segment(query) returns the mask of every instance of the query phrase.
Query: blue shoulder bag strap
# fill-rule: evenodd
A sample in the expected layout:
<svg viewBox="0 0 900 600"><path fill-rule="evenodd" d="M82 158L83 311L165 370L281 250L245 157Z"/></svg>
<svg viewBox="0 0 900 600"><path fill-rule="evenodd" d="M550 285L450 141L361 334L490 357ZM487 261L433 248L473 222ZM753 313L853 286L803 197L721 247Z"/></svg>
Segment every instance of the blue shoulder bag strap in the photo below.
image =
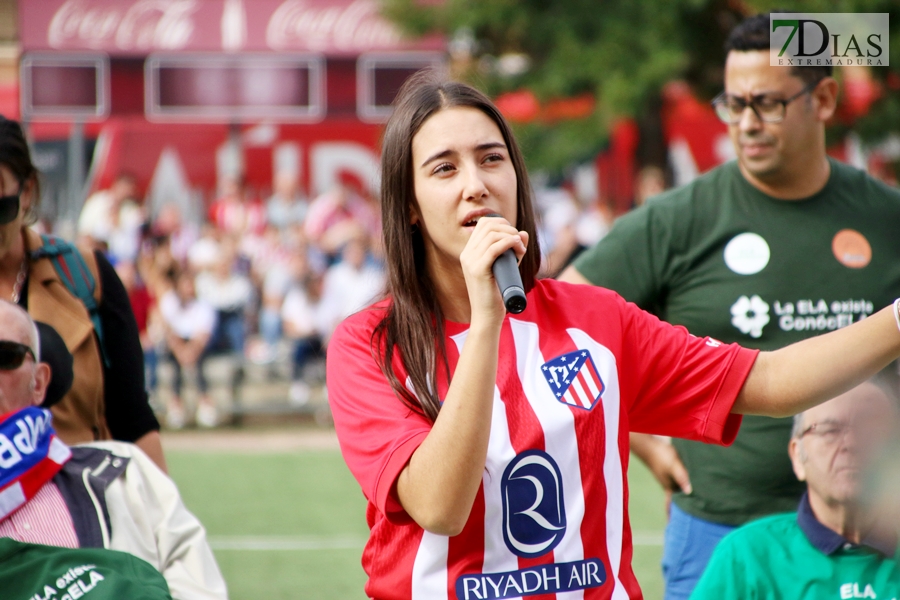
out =
<svg viewBox="0 0 900 600"><path fill-rule="evenodd" d="M42 247L31 252L31 260L37 260L41 258L49 258L60 280L72 294L82 302L88 312L99 341L101 357L105 366L110 365L104 342L103 329L99 314L99 307L94 296L96 285L94 277L77 248L72 244L56 236L41 234Z"/></svg>

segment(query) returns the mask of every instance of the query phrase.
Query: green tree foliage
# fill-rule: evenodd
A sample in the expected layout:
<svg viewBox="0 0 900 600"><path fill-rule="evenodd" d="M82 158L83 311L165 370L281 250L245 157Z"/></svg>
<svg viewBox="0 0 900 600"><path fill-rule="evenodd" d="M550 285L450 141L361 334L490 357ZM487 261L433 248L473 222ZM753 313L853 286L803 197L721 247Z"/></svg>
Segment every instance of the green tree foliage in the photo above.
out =
<svg viewBox="0 0 900 600"><path fill-rule="evenodd" d="M601 149L615 120L624 116L636 117L642 126L657 115L661 88L672 79L685 79L701 99L708 100L722 89L723 45L730 30L746 16L777 7L775 2L758 0L446 0L440 2L417 0L385 0L384 13L411 36L439 32L458 43L451 43L455 75L468 80L495 97L509 91L529 89L543 102L590 93L597 99L594 111L587 117L573 120L519 124L516 128L532 166L558 172L574 162L586 160ZM891 17L891 67L875 69L873 74L885 92L872 107L868 115L851 125L872 143L900 127L900 75L900 7L895 0L802 0L780 3L780 9L801 12L889 12ZM527 56L531 66L523 72L503 71L503 56ZM465 32L470 32L471 59L466 61L464 47Z"/></svg>

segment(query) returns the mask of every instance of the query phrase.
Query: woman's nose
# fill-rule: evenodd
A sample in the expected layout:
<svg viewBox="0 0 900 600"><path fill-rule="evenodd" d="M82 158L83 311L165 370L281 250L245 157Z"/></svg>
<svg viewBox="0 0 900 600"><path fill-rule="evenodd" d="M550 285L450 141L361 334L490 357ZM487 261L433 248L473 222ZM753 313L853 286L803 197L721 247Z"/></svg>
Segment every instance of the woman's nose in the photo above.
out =
<svg viewBox="0 0 900 600"><path fill-rule="evenodd" d="M470 167L465 169L464 180L464 187L463 194L466 199L479 199L488 196L488 190L481 172L476 168Z"/></svg>

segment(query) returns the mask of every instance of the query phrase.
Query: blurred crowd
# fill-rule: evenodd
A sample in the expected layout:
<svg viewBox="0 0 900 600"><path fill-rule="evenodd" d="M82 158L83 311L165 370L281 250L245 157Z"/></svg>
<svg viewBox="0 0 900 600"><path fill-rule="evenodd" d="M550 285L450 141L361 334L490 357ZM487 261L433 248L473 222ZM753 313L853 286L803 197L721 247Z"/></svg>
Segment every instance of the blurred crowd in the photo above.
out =
<svg viewBox="0 0 900 600"><path fill-rule="evenodd" d="M306 366L323 356L322 349L339 321L377 296L383 287L379 212L375 201L363 191L345 183L310 201L299 192L296 176L276 175L273 195L260 199L237 178L224 179L201 224L187 221L177 203L166 204L150 215L139 200L137 184L131 176L123 174L108 188L87 198L78 223L79 240L105 252L128 290L140 331L151 395L157 389L157 364L168 361L174 368L173 396L166 409L168 425L178 429L185 421L181 392L183 368L195 368L199 395L196 420L200 426L213 426L218 420L215 405L210 399L203 365L208 357L225 353L260 364L270 364L280 358L279 352L290 351L292 380L289 399L298 406L307 402L311 393Z"/></svg>

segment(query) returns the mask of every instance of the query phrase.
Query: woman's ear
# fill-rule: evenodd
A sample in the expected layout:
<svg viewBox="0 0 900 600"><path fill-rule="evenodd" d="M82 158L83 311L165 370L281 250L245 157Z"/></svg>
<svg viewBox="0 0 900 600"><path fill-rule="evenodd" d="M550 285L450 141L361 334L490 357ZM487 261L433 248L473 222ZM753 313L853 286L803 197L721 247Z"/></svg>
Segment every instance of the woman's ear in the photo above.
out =
<svg viewBox="0 0 900 600"><path fill-rule="evenodd" d="M22 213L25 214L30 209L35 188L35 182L33 178L29 178L22 183L20 193L20 204Z"/></svg>

